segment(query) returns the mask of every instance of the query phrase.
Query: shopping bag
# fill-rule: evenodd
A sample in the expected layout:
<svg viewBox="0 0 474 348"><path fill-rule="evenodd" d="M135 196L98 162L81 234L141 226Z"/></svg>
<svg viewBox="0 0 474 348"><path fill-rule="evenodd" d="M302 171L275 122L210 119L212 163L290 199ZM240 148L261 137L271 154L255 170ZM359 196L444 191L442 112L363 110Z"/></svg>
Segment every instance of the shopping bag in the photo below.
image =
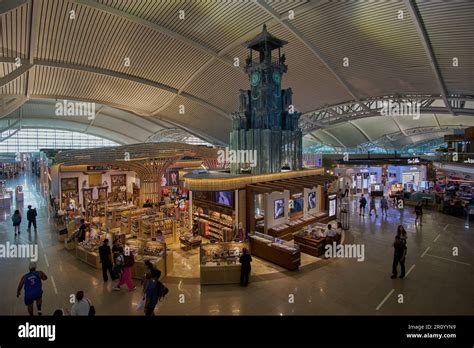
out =
<svg viewBox="0 0 474 348"><path fill-rule="evenodd" d="M143 310L145 305L145 297L142 297L138 303L136 307L136 310L139 311Z"/></svg>

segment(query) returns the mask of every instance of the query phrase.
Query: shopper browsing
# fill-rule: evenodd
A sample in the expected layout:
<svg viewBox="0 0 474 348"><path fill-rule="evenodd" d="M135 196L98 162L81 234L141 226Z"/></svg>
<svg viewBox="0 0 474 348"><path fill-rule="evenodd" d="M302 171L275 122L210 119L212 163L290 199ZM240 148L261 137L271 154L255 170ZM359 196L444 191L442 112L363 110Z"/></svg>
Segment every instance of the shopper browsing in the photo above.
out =
<svg viewBox="0 0 474 348"><path fill-rule="evenodd" d="M75 296L75 302L72 307L71 310L71 316L91 316L95 315L95 309L90 300L89 299L84 297L84 292L82 291L78 291Z"/></svg>
<svg viewBox="0 0 474 348"><path fill-rule="evenodd" d="M42 314L41 308L42 306L42 296L43 292L42 285L42 281L48 280L45 273L41 271L36 271L36 262L31 262L29 266L29 272L22 277L19 283L17 290L17 297L21 296L21 290L24 286L25 293L24 302L27 307L29 315L32 316L34 315L33 303L36 302L38 314L40 317Z"/></svg>
<svg viewBox="0 0 474 348"><path fill-rule="evenodd" d="M332 225L330 224L328 224L326 231L326 237L334 238L337 234L336 230L334 229L332 229Z"/></svg>
<svg viewBox="0 0 474 348"><path fill-rule="evenodd" d="M84 219L81 219L81 226L79 228L79 233L77 239L79 243L84 241L86 238L86 231L87 227Z"/></svg>
<svg viewBox="0 0 474 348"><path fill-rule="evenodd" d="M35 233L36 231L37 233L37 225L36 221L37 213L36 209L32 209L32 205L28 205L27 217L28 225L28 232L32 231L31 230L31 225L33 225Z"/></svg>
<svg viewBox="0 0 474 348"><path fill-rule="evenodd" d="M14 235L16 236L20 234L20 226L22 218L21 217L19 210L15 210L14 214L13 214L11 219L13 224L14 230Z"/></svg>
<svg viewBox="0 0 474 348"><path fill-rule="evenodd" d="M241 272L240 285L243 286L247 287L248 286L249 278L251 270L251 266L252 258L247 249L243 247L242 251L242 255L240 257L239 261L241 264Z"/></svg>
<svg viewBox="0 0 474 348"><path fill-rule="evenodd" d="M360 209L360 214L358 215L365 215L365 210L367 202L367 201L363 194L362 193L360 200L359 199Z"/></svg>
<svg viewBox="0 0 474 348"><path fill-rule="evenodd" d="M133 254L130 250L126 253L129 255L125 255L123 247L119 247L119 255L116 262L117 267L121 268L120 276L120 280L116 286L112 288L115 291L119 291L121 285L126 284L131 292L136 289L132 281L131 274L131 268L135 262Z"/></svg>

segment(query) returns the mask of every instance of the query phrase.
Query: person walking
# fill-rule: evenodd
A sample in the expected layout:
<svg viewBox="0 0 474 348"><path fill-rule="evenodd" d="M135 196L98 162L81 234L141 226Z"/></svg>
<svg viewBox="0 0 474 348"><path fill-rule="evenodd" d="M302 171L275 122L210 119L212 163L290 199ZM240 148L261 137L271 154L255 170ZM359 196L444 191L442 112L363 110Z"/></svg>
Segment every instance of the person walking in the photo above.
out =
<svg viewBox="0 0 474 348"><path fill-rule="evenodd" d="M163 283L159 281L159 277L161 273L154 271L150 274L147 274L147 278L149 278L147 283L147 287L145 291L145 297L144 310L145 316L155 316L154 311L157 304L160 300L164 298L169 291L167 287Z"/></svg>
<svg viewBox="0 0 474 348"><path fill-rule="evenodd" d="M383 196L380 203L382 212L382 217L384 214L385 211L385 216L387 216L388 206L388 201L385 196Z"/></svg>
<svg viewBox="0 0 474 348"><path fill-rule="evenodd" d="M423 214L422 203L420 200L415 207L415 215L416 213L415 226L419 220L419 225L422 226L422 220Z"/></svg>
<svg viewBox="0 0 474 348"><path fill-rule="evenodd" d="M24 288L25 293L24 302L27 307L29 315L33 317L34 313L33 305L36 301L36 304L39 317L42 315L42 297L43 291L42 286L42 282L48 279L45 273L41 271L36 271L36 262L31 262L29 266L29 272L24 275L21 279L18 286L17 291L17 298L21 295L22 288Z"/></svg>
<svg viewBox="0 0 474 348"><path fill-rule="evenodd" d="M375 197L371 197L369 208L369 216L371 216L373 210L374 212L374 213L377 219L377 217L378 217L376 209L376 202Z"/></svg>
<svg viewBox="0 0 474 348"><path fill-rule="evenodd" d="M105 239L103 243L98 249L99 254L101 263L102 265L102 271L104 283L108 281L108 276L107 272L109 273L112 280L115 280L117 277L114 273L112 269L112 256L111 249L109 245L109 240Z"/></svg>
<svg viewBox="0 0 474 348"><path fill-rule="evenodd" d="M121 267L121 272L119 281L116 286L111 289L115 291L120 291L120 286L126 283L130 292L136 289L132 281L131 274L131 268L135 262L134 259L133 254L129 249L128 255L125 255L123 247L119 247L119 255L116 262L116 266Z"/></svg>
<svg viewBox="0 0 474 348"><path fill-rule="evenodd" d="M399 263L401 267L401 273L399 278L401 279L405 277L405 262L407 250L407 243L406 232L403 226L399 224L393 247L394 245L394 257L392 267L392 274L391 279L396 278L398 273L397 269Z"/></svg>
<svg viewBox="0 0 474 348"><path fill-rule="evenodd" d="M90 300L89 299L84 297L84 292L81 290L76 293L75 297L75 301L71 309L71 311L70 315L73 316L94 316L95 314L95 309Z"/></svg>
<svg viewBox="0 0 474 348"><path fill-rule="evenodd" d="M28 225L28 233L30 233L31 229L31 225L33 225L35 234L37 231L37 225L36 221L37 213L36 208L34 209L33 210L31 205L28 205L27 217Z"/></svg>
<svg viewBox="0 0 474 348"><path fill-rule="evenodd" d="M362 194L360 200L359 199L360 209L360 214L358 215L365 215L365 210L367 202L366 197L365 199L364 194Z"/></svg>
<svg viewBox="0 0 474 348"><path fill-rule="evenodd" d="M252 258L247 249L243 247L242 251L242 255L240 257L239 261L241 264L241 270L240 285L243 286L247 287L248 286L250 271L251 273L251 266Z"/></svg>
<svg viewBox="0 0 474 348"><path fill-rule="evenodd" d="M20 226L22 218L20 213L19 210L15 210L14 214L12 216L12 221L14 229L14 235L16 236L20 234Z"/></svg>

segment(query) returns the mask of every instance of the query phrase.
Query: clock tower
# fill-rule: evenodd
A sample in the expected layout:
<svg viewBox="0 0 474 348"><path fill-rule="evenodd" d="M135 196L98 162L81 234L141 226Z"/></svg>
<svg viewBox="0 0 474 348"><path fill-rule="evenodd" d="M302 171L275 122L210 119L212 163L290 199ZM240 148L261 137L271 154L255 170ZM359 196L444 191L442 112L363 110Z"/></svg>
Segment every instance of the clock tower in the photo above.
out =
<svg viewBox="0 0 474 348"><path fill-rule="evenodd" d="M302 166L302 133L298 126L298 121L301 114L295 111L292 102L292 89L281 90L281 83L282 75L288 71L285 62L285 55L281 53L281 48L288 43L271 35L264 24L263 30L258 36L246 43L249 53L246 63L245 70L250 80L250 90L240 90L240 110L232 114L233 122L233 127L230 137L230 149L254 151L256 158L255 166L250 166L246 163L231 163L231 172L236 174L247 173L257 174L279 172L283 169L300 170Z"/></svg>

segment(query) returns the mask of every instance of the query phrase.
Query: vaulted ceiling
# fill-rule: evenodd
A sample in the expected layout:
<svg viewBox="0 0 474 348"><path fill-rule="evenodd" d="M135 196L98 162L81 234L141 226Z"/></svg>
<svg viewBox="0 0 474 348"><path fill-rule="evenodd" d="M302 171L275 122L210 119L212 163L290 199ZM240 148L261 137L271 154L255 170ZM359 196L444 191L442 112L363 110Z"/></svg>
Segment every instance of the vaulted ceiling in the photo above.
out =
<svg viewBox="0 0 474 348"><path fill-rule="evenodd" d="M141 142L163 129L182 128L189 133L216 144L227 144L231 122L230 113L238 109L238 90L248 88L248 80L242 68L248 53L242 44L258 34L265 22L271 34L289 42L284 49L289 69L283 80L283 88L293 87L295 109L304 113L303 122L313 122L313 126L306 128L306 142L316 141L339 147L353 146L389 135L393 145L422 141L449 133L454 129L473 125L474 65L474 2L468 0L450 1L352 1L348 2L316 0L195 1L69 0L2 0L0 7L0 126L4 127L21 117L23 126L55 126L113 138L122 143ZM430 95L441 103L438 109L427 108L419 120L386 119L376 123L372 113L349 113L333 122L314 122L313 115L331 106L347 103L360 103L372 97ZM59 118L52 113L56 99L97 102L98 117L92 122L86 118ZM463 99L462 107L450 105L452 96ZM419 129L432 129L422 136ZM235 58L239 58L240 66L234 66Z"/></svg>

